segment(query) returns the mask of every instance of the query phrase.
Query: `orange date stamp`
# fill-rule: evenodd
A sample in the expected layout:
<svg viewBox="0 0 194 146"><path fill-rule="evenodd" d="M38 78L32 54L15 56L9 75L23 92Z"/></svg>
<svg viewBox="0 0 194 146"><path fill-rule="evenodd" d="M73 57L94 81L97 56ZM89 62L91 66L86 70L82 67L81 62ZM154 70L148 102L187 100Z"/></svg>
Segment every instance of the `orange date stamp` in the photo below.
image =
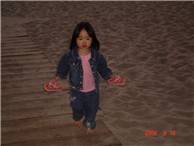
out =
<svg viewBox="0 0 194 146"><path fill-rule="evenodd" d="M145 130L144 133L145 136L165 136L163 137L168 136L176 136L177 133L176 130L160 130L148 129L150 130Z"/></svg>

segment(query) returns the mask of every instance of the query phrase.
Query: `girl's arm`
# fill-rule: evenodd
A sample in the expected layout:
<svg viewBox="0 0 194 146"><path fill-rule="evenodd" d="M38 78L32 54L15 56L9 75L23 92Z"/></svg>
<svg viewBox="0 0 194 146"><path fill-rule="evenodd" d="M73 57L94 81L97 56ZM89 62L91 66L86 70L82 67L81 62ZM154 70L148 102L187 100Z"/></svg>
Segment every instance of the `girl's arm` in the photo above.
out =
<svg viewBox="0 0 194 146"><path fill-rule="evenodd" d="M68 72L69 74L69 67L70 69L68 61L69 61L69 59L68 54L65 54L60 60L57 67L56 76L55 78L57 79L63 88L65 90L70 88L69 82L65 79L67 79Z"/></svg>
<svg viewBox="0 0 194 146"><path fill-rule="evenodd" d="M101 53L99 56L99 58L98 71L102 77L103 79L107 80L111 78L113 74L111 69L108 67L107 62L105 58Z"/></svg>
<svg viewBox="0 0 194 146"><path fill-rule="evenodd" d="M70 69L69 65L68 61L69 63L69 59L68 54L65 54L60 60L58 64L56 73L56 77L62 79L67 79L67 76L69 72L69 67Z"/></svg>
<svg viewBox="0 0 194 146"><path fill-rule="evenodd" d="M113 74L111 70L107 65L107 64L106 60L103 55L100 55L99 59L100 59L99 61L98 70L101 76L106 80L107 80L109 85L116 85L121 86L125 85L126 81L126 79L118 75L113 75Z"/></svg>

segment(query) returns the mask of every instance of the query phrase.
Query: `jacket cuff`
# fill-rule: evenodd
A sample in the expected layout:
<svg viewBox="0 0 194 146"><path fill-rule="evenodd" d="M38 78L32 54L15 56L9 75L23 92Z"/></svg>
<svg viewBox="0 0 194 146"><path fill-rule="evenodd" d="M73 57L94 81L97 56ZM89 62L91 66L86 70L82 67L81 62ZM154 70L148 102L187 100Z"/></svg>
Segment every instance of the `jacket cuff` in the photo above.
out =
<svg viewBox="0 0 194 146"><path fill-rule="evenodd" d="M105 80L109 80L113 74L112 72L108 73L104 78Z"/></svg>

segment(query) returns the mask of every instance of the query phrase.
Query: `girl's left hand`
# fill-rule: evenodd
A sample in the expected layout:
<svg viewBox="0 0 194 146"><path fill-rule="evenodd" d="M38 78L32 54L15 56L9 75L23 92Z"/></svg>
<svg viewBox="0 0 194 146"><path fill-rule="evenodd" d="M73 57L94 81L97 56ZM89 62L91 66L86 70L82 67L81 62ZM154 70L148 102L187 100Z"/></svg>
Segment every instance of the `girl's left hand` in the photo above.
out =
<svg viewBox="0 0 194 146"><path fill-rule="evenodd" d="M108 84L111 85L124 86L126 83L126 79L125 78L120 76L121 75L112 75L110 79L108 80Z"/></svg>

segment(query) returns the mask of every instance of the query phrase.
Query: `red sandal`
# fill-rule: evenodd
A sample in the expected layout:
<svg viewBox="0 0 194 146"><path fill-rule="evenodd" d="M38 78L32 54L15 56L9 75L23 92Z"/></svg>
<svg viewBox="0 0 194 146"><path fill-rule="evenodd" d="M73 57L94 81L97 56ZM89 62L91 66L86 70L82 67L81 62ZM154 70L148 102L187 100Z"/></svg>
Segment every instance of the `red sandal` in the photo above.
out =
<svg viewBox="0 0 194 146"><path fill-rule="evenodd" d="M112 76L108 81L108 84L111 85L124 86L126 82L126 79L118 75L114 75L116 76Z"/></svg>
<svg viewBox="0 0 194 146"><path fill-rule="evenodd" d="M58 81L56 77L55 79L53 79L49 81L44 84L44 90L48 92L54 92L59 91L63 91L63 89L59 81L59 79Z"/></svg>

